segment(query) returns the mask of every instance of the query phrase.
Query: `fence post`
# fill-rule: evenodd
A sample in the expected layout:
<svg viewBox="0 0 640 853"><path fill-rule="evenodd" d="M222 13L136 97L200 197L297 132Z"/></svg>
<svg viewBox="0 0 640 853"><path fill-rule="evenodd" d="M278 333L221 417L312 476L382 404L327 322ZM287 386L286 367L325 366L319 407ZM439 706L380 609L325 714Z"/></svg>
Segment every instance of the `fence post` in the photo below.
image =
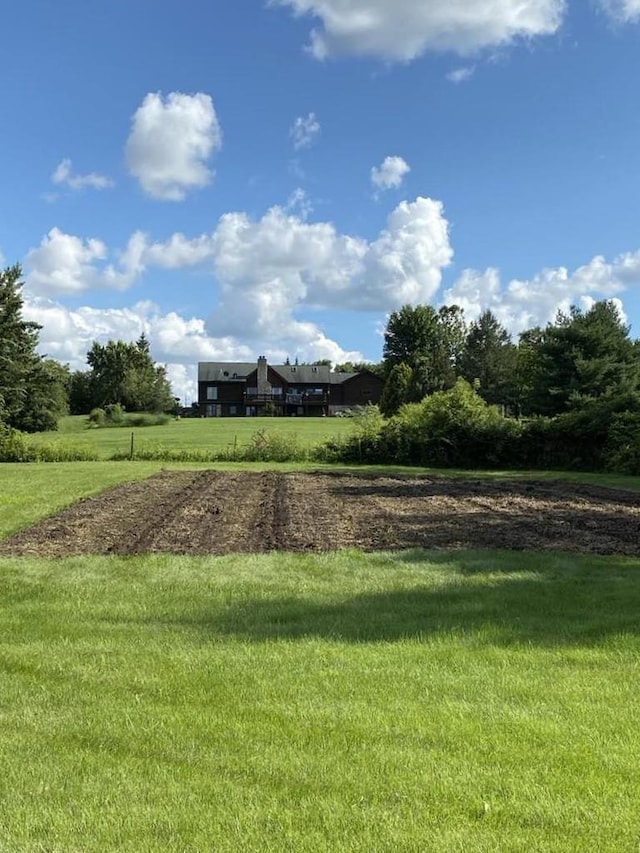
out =
<svg viewBox="0 0 640 853"><path fill-rule="evenodd" d="M130 460L134 460L134 433L132 430L131 434L130 445Z"/></svg>

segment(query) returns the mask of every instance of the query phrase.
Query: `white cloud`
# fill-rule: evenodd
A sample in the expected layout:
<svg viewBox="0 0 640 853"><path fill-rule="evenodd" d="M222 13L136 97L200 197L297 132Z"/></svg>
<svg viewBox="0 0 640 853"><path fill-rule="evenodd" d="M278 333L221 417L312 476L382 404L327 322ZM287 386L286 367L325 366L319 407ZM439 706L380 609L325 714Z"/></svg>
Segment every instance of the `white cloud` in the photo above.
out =
<svg viewBox="0 0 640 853"><path fill-rule="evenodd" d="M414 202L402 202L389 216L386 229L372 243L358 237L339 234L331 223L322 222L308 223L278 207L272 208L260 221L252 221L243 213L228 214L221 219L214 236L214 261L216 274L222 288L224 307L220 312L220 323L236 322L242 328L248 312L264 318L266 327L274 328L274 315L280 319L300 306L365 310L389 310L409 301L429 300L440 287L442 268L450 263L453 255L448 238L448 226L441 203L430 199L419 198Z"/></svg>
<svg viewBox="0 0 640 853"><path fill-rule="evenodd" d="M469 55L486 48L494 48L511 43L518 39L526 39L555 33L561 25L567 0L434 0L322 0L271 0L271 5L290 7L296 15L312 15L321 25L311 32L310 50L317 59L343 54L370 56L393 61L410 61L429 51L452 51L462 55ZM628 4L636 4L638 0L622 0Z"/></svg>
<svg viewBox="0 0 640 853"><path fill-rule="evenodd" d="M113 186L113 181L108 177L95 173L83 175L73 173L72 161L67 158L61 161L56 168L51 177L52 182L57 185L63 185L75 190L81 190L87 188L101 190L109 188Z"/></svg>
<svg viewBox="0 0 640 853"><path fill-rule="evenodd" d="M616 299L629 285L640 284L640 252L621 254L610 263L601 256L596 256L589 262L571 272L566 267L546 268L529 280L514 279L503 287L498 270L491 268L483 272L465 270L455 284L444 293L444 302L448 304L454 303L463 307L468 318L475 319L484 309L490 309L504 325L515 333L536 325L544 325L555 317L558 310L568 311L573 303L588 309L595 299Z"/></svg>
<svg viewBox="0 0 640 853"><path fill-rule="evenodd" d="M383 191L400 187L406 174L410 173L410 167L402 157L396 156L388 156L379 167L373 167L371 170L371 182L377 189Z"/></svg>
<svg viewBox="0 0 640 853"><path fill-rule="evenodd" d="M94 265L94 261L103 261L107 256L107 248L101 240L90 238L85 240L75 236L66 234L57 228L53 228L43 239L39 247L29 251L26 259L27 281L31 290L37 293L77 293L98 285L99 273Z"/></svg>
<svg viewBox="0 0 640 853"><path fill-rule="evenodd" d="M174 201L183 200L189 191L207 186L214 176L207 164L212 154L221 148L222 134L212 99L209 95L201 93L190 95L174 92L165 98L159 93L151 93L147 95L133 117L132 128L126 147L127 162L130 171L139 181L144 191L153 198Z"/></svg>
<svg viewBox="0 0 640 853"><path fill-rule="evenodd" d="M243 212L223 215L214 231L191 239L178 232L165 242L151 242L143 232L134 232L122 253L110 253L102 240L79 238L54 228L27 257L27 284L33 310L45 311L50 326L61 333L48 332L44 342L55 343L55 356L69 361L79 345L82 354L96 335L136 338L144 330L154 342L161 359L171 363L212 359L243 359L243 353L261 353L277 359L296 352L302 359L330 358L335 361L360 360L362 353L344 348L315 323L298 317L301 311L318 308L389 311L407 302L427 302L437 293L443 270L452 260L447 224L440 202L422 198L399 204L388 218L387 225L373 241L339 233L331 223L305 221L306 196L295 192L288 210L276 206L256 221ZM138 307L116 311L98 311L87 307L73 312L39 297L77 294L96 287L127 288L153 268L180 269L198 265L210 268L212 297L218 300L208 320L186 319L175 313L160 316L157 309ZM303 207L296 215L292 209Z"/></svg>
<svg viewBox="0 0 640 853"><path fill-rule="evenodd" d="M135 341L143 331L150 338L154 360L167 365L175 394L190 401L197 398L195 379L195 366L198 360L249 360L255 356L252 350L229 337L213 338L207 334L204 320L197 318L185 318L174 312L163 315L152 302L140 302L131 307L115 309L100 309L84 306L73 310L55 301L27 296L24 306L24 317L42 325L39 348L41 352L71 365L72 369L86 369L86 354L95 340L104 343L111 339Z"/></svg>
<svg viewBox="0 0 640 853"><path fill-rule="evenodd" d="M83 238L65 233L58 228L53 228L42 240L40 246L29 251L25 260L26 283L30 292L37 295L75 294L92 289L101 288L128 289L143 272L142 255L144 248L144 235L136 233L131 237L125 250L120 255L117 265L107 262L109 254L106 246L101 240L94 238Z"/></svg>
<svg viewBox="0 0 640 853"><path fill-rule="evenodd" d="M172 388L174 395L179 397L182 405L188 405L198 400L197 375L197 365L189 365L169 363L166 367L167 376Z"/></svg>
<svg viewBox="0 0 640 853"><path fill-rule="evenodd" d="M640 0L599 0L601 8L615 21L621 23L634 23L640 21Z"/></svg>
<svg viewBox="0 0 640 853"><path fill-rule="evenodd" d="M295 150L306 148L311 146L321 131L321 126L314 112L310 112L307 117L300 117L296 118L290 130L290 136Z"/></svg>
<svg viewBox="0 0 640 853"><path fill-rule="evenodd" d="M463 66L453 70L446 75L447 80L455 84L466 82L472 78L475 72L475 66Z"/></svg>

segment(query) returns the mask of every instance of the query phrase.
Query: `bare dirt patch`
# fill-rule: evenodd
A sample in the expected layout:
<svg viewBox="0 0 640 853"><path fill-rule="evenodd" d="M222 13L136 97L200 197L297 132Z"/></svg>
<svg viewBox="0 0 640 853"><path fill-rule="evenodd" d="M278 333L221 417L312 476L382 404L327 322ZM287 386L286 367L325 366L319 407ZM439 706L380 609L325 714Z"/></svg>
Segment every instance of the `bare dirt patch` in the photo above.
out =
<svg viewBox="0 0 640 853"><path fill-rule="evenodd" d="M563 550L603 554L640 555L640 495L626 491L559 482L466 480L432 477L377 477L340 474L316 474L185 471L163 472L145 480L116 487L95 498L86 499L32 527L23 530L0 543L0 555L64 556L86 554L133 554L159 552L196 555L280 551L324 551L355 547L366 551L409 548L501 548L519 550Z"/></svg>

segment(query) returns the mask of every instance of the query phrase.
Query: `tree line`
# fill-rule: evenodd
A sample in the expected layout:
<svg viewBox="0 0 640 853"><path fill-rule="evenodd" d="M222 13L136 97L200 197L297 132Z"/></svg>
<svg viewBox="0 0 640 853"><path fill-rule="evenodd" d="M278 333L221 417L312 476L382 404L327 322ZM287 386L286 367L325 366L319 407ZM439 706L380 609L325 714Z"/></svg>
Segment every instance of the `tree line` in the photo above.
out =
<svg viewBox="0 0 640 853"><path fill-rule="evenodd" d="M388 416L395 414L403 404L419 401L436 392L453 388L458 378L466 380L486 403L500 406L503 412L517 417L554 416L579 409L594 400L638 395L640 387L640 343L630 338L630 328L625 324L615 303L601 300L585 311L574 306L567 313L559 312L554 321L543 327L538 326L522 332L516 343L491 311L484 311L477 320L467 324L459 306L444 306L437 310L428 305L406 306L391 314L386 325L381 371L386 379L380 409Z"/></svg>
<svg viewBox="0 0 640 853"><path fill-rule="evenodd" d="M150 344L143 333L135 344L110 340L105 346L95 341L87 355L88 370L72 372L67 365L40 355L37 351L41 326L23 318L22 273L20 264L0 270L0 429L7 428L28 432L55 430L59 418L65 414L89 414L91 410L117 406L136 412L172 412L176 405L164 367L154 363L150 351Z"/></svg>
<svg viewBox="0 0 640 853"><path fill-rule="evenodd" d="M632 337L614 302L602 301L583 311L574 307L543 327L528 328L515 342L489 310L467 326L460 307L406 306L390 315L384 337L384 359L378 367L385 380L380 413L373 408L365 413L355 434L328 447L336 461L420 465L437 467L608 471L640 475L640 343Z"/></svg>

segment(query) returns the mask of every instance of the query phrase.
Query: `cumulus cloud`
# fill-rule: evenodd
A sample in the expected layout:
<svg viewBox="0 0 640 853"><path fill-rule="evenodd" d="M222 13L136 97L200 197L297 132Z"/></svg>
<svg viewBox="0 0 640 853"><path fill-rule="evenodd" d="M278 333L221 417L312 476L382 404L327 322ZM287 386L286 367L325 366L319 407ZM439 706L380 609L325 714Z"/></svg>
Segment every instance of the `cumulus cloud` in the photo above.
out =
<svg viewBox="0 0 640 853"><path fill-rule="evenodd" d="M166 365L175 395L189 401L197 399L195 367L198 360L249 360L255 356L251 349L228 336L213 338L207 332L202 318L186 318L175 312L163 314L152 302L140 302L130 307L114 309L98 309L87 306L71 309L56 301L27 295L24 306L24 317L41 325L39 350L69 365L74 369L86 369L86 354L94 341L105 343L112 339L135 341L143 331L152 343L152 354L155 360Z"/></svg>
<svg viewBox="0 0 640 853"><path fill-rule="evenodd" d="M430 301L441 286L442 271L452 260L447 221L440 202L425 198L399 204L389 216L386 226L374 240L339 233L332 223L306 221L306 196L296 193L286 208L274 207L257 221L241 212L223 215L212 233L190 238L177 232L164 242L151 242L143 232L134 232L123 251L112 254L101 240L85 239L53 229L27 257L27 286L33 305L46 306L52 323L67 323L57 341L57 349L77 345L70 341L87 341L82 324L88 324L93 336L96 325L120 336L129 329L133 338L143 330L151 332L165 361L241 358L240 351L262 352L278 359L293 351L305 359L329 358L335 361L360 360L361 353L341 347L318 324L299 318L300 311L318 308L389 311L407 302ZM207 320L187 320L173 313L161 317L152 311L153 323L146 330L140 307L109 313L88 308L72 312L41 298L56 295L74 295L95 287L127 288L145 272L157 268L174 270L196 266L212 270L212 293L217 284L217 302Z"/></svg>
<svg viewBox="0 0 640 853"><path fill-rule="evenodd" d="M447 80L455 84L466 82L472 78L475 72L475 66L463 66L453 70L446 75Z"/></svg>
<svg viewBox="0 0 640 853"><path fill-rule="evenodd" d="M615 21L621 23L631 23L640 22L640 0L599 0L601 8Z"/></svg>
<svg viewBox="0 0 640 853"><path fill-rule="evenodd" d="M291 8L296 15L311 15L320 25L312 30L309 48L317 59L343 54L370 56L392 61L411 61L428 51L452 51L462 55L469 55L483 49L507 45L518 39L528 39L555 33L561 25L567 0L428 0L300 0L271 0L271 4ZM620 0L629 5L636 5L638 0Z"/></svg>
<svg viewBox="0 0 640 853"><path fill-rule="evenodd" d="M379 167L373 167L371 170L371 181L373 185L377 190L381 191L398 188L400 187L406 174L410 173L410 167L402 157L396 156L388 156Z"/></svg>
<svg viewBox="0 0 640 853"><path fill-rule="evenodd" d="M138 179L143 190L152 197L161 200L182 201L190 190L202 188L211 182L213 173L207 164L211 156L221 148L222 133L211 96L201 93L190 95L174 92L164 99L161 93L149 93L133 116L131 132L126 147L127 162L131 174Z"/></svg>
<svg viewBox="0 0 640 853"><path fill-rule="evenodd" d="M290 311L298 305L328 308L348 308L364 310L389 310L409 301L430 299L440 286L442 270L453 258L441 202L419 197L413 202L402 202L389 216L386 228L371 242L355 236L340 234L330 222L308 223L278 207L271 208L259 221L252 221L243 213L228 214L222 218L214 235L214 260L216 275L222 286L239 305L237 310L244 311L247 302L261 307L267 314L284 309ZM245 293L245 299L236 299L240 290Z"/></svg>
<svg viewBox="0 0 640 853"><path fill-rule="evenodd" d="M300 117L296 118L290 130L290 137L295 150L306 148L311 146L321 131L321 126L314 112L310 112L307 117Z"/></svg>
<svg viewBox="0 0 640 853"><path fill-rule="evenodd" d="M31 293L41 295L77 294L88 290L100 288L128 289L143 271L142 256L144 249L144 235L137 233L132 236L126 248L119 256L117 263L108 263L109 252L104 242L96 238L83 238L65 233L58 228L53 228L42 240L39 247L29 250L25 260L26 283Z"/></svg>
<svg viewBox="0 0 640 853"><path fill-rule="evenodd" d="M477 318L482 310L490 309L504 325L515 333L536 325L544 325L555 317L558 310L568 311L573 303L588 309L596 299L617 299L631 284L640 284L640 252L621 254L610 262L601 256L596 256L586 264L570 272L566 267L547 268L528 280L513 279L503 286L498 269L490 268L482 272L474 270L465 270L453 286L444 292L444 302L448 304L454 303L463 307L469 320Z"/></svg>
<svg viewBox="0 0 640 853"><path fill-rule="evenodd" d="M56 168L51 177L52 182L57 185L66 186L74 190L81 190L86 188L90 188L98 190L103 190L113 186L113 181L109 178L94 172L84 175L78 174L73 172L72 163L71 159L66 158L61 161Z"/></svg>

